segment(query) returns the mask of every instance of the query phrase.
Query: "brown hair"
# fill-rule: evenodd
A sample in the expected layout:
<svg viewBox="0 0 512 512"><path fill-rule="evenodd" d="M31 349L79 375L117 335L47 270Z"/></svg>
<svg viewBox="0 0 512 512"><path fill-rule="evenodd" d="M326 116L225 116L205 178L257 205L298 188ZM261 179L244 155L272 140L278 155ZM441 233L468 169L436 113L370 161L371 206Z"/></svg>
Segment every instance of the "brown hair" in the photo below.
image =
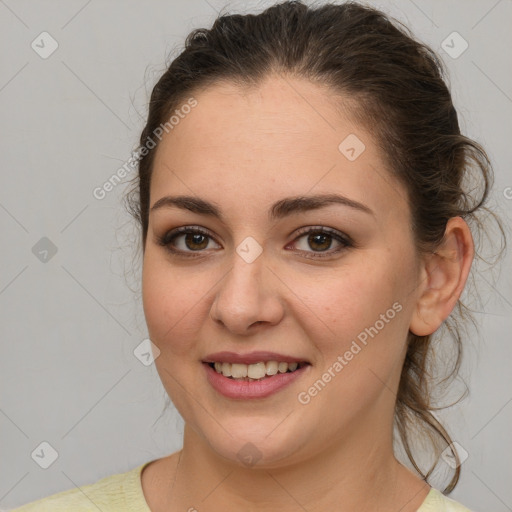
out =
<svg viewBox="0 0 512 512"><path fill-rule="evenodd" d="M477 227L481 227L474 212L484 208L492 181L492 167L481 145L460 134L457 114L444 78L445 72L442 62L431 49L414 39L406 26L377 10L351 1L341 5L327 4L312 8L297 1L288 1L273 6L257 15L222 15L216 19L211 29L198 28L188 35L183 52L173 60L152 90L147 123L139 139L143 147L158 127L166 123L173 111L194 94L220 81L229 81L241 86L256 86L265 78L274 73L303 78L328 87L333 94L348 98L355 105L351 111L359 122L371 130L391 172L405 185L411 210L415 240L419 251L433 251L443 238L447 220L459 215ZM432 336L419 336L409 333L408 348L397 395L395 411L395 424L409 460L426 481L437 464L441 450L452 443L451 438L433 413L435 409L431 403L431 354ZM128 194L128 208L142 227L142 242L145 246L148 225L150 181L156 146L140 157L135 186ZM435 461L427 472L423 472L412 454L411 429L415 424L423 427L435 449ZM464 313L461 301L445 325L455 341L455 354L451 377L458 373L462 348L460 329L455 317ZM463 188L473 169L480 176L480 191L475 198ZM458 464L444 492L450 492L458 482L461 468ZM458 462L458 454L450 445L454 457Z"/></svg>

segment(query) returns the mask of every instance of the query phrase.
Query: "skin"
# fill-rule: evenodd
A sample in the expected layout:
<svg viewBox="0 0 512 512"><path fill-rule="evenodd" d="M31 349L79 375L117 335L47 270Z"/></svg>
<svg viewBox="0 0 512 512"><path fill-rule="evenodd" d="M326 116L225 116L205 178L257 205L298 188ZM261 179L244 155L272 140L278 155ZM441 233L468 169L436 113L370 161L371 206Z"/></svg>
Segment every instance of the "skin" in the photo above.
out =
<svg viewBox="0 0 512 512"><path fill-rule="evenodd" d="M444 242L434 254L420 254L414 245L409 208L404 187L385 169L384 159L370 133L334 104L333 96L319 86L297 78L270 76L255 89L242 89L230 83L218 84L194 96L199 104L162 139L157 150L150 191L150 206L166 195L192 195L211 201L221 208L225 221L172 207L151 211L143 263L143 304L150 337L160 351L155 363L163 385L185 421L183 450L148 465L142 475L143 492L152 511L187 510L296 510L321 511L343 504L343 511L386 510L416 511L431 487L396 461L391 447L394 406L409 331L426 335L435 331L455 306L465 284L473 256L471 233L462 218L450 219ZM254 400L232 400L219 395L207 382L201 362L208 354L223 350L245 353L262 349L292 355L311 362L307 372L291 385L268 398ZM285 197L337 192L372 209L373 215L337 204L271 221L266 216L271 204ZM403 307L306 406L298 401L297 394L308 390L366 328L371 326L397 302ZM201 254L194 259L172 254L157 239L179 226L201 226L212 235L199 243ZM321 251L297 230L309 226L329 227L351 237L356 245L333 253L342 244L328 237L330 257L313 259ZM355 161L349 161L337 147L350 134L355 134L367 147ZM249 264L235 250L247 236L254 238L264 251ZM248 441L258 449L261 459L249 468L236 455ZM173 245L190 254L199 244L181 234Z"/></svg>

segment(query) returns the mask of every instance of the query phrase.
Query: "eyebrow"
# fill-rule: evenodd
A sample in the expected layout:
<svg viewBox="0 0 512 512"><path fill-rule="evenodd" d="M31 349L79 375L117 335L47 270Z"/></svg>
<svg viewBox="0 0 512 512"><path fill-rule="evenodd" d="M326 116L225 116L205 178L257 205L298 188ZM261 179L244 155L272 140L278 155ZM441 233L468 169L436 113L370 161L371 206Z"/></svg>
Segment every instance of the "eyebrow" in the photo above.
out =
<svg viewBox="0 0 512 512"><path fill-rule="evenodd" d="M283 218L296 213L301 213L326 207L335 204L339 204L375 216L375 213L367 206L361 203L338 194L322 194L318 195L288 197L275 202L271 207L268 214L270 220L275 220ZM179 196L165 196L156 201L150 210L151 212L163 208L170 208L175 207L195 213L216 218L223 222L225 222L219 205L215 203L193 196L181 195Z"/></svg>

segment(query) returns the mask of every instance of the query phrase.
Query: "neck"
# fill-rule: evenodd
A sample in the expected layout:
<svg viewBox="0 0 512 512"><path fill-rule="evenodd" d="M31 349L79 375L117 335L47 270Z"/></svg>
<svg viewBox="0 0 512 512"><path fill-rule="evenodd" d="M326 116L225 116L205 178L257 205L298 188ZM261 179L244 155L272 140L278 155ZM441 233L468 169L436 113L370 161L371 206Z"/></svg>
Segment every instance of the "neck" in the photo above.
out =
<svg viewBox="0 0 512 512"><path fill-rule="evenodd" d="M350 437L335 440L321 452L296 464L272 468L246 467L218 456L196 432L185 424L183 451L174 454L179 461L171 502L184 510L209 510L213 512L236 509L247 510L291 512L298 510L318 511L342 504L343 511L380 510L393 510L398 508L403 512L416 511L423 501L429 489L428 485L397 462L392 451L391 437L385 428L378 432L368 422L367 427L355 431Z"/></svg>

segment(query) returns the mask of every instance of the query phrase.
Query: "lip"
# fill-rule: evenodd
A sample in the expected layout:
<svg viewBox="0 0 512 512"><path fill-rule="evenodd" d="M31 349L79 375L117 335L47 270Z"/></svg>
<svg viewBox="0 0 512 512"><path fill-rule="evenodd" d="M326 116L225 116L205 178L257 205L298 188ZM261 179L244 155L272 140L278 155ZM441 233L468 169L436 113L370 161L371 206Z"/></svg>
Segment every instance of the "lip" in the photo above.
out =
<svg viewBox="0 0 512 512"><path fill-rule="evenodd" d="M239 381L226 377L219 373L206 362L201 363L206 373L207 379L212 387L218 392L227 398L236 399L254 399L265 398L289 386L307 372L311 365L307 364L301 368L294 371L266 377L263 381ZM267 359L271 361L277 359ZM295 362L298 360L292 361L287 360L291 362Z"/></svg>
<svg viewBox="0 0 512 512"><path fill-rule="evenodd" d="M276 361L279 362L306 362L310 364L310 362L305 359L267 351L257 351L245 354L239 354L234 352L224 351L223 352L211 353L202 360L203 363L211 363L220 362L244 364L254 364L260 362Z"/></svg>

